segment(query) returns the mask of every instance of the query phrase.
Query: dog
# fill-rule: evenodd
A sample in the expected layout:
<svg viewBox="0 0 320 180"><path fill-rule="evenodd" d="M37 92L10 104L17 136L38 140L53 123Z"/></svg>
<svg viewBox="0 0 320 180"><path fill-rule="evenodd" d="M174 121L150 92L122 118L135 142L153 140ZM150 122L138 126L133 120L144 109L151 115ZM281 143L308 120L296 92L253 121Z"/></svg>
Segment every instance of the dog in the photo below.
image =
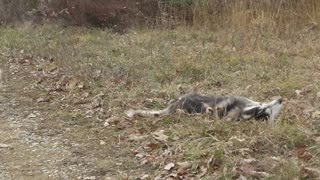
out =
<svg viewBox="0 0 320 180"><path fill-rule="evenodd" d="M265 120L273 122L280 112L282 105L282 99L280 98L272 101L268 103L262 103L251 100L245 97L239 96L223 96L203 95L197 94L191 93L193 94L187 94L180 97L169 102L167 107L161 110L135 110L131 109L125 112L128 118L132 118L137 115L142 116L163 116L172 114L178 111L180 112L182 111L189 114L195 115L199 115L204 114L213 115L220 119L225 119L228 121L239 121L252 119L261 120Z"/></svg>

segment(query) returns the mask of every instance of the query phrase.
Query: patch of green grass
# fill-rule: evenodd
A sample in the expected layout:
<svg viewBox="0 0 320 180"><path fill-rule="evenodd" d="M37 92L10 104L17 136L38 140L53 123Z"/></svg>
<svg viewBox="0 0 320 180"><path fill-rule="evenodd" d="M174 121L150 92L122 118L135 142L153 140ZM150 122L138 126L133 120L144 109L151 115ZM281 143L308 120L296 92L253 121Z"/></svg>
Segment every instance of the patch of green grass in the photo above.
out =
<svg viewBox="0 0 320 180"><path fill-rule="evenodd" d="M277 138L278 143L286 146L291 149L295 147L307 146L312 142L308 139L307 135L302 132L297 126L298 125L291 125L284 123L280 124L279 124L274 128L272 130L272 135L276 138Z"/></svg>
<svg viewBox="0 0 320 180"><path fill-rule="evenodd" d="M63 101L69 108L50 112L48 118L52 123L60 122L54 128L69 127L70 131L65 133L65 137L85 144L82 148L95 147L91 157L100 158L105 153L113 154L109 148L103 153L98 140L104 139L113 146L120 147L117 153L130 160L130 164L121 167L130 174L130 169L146 168L144 166L137 166L139 159L133 159L133 152L147 153L152 162L146 165L154 168L154 174L161 172L163 164L169 160L194 162L198 166L208 166L208 176L223 179L231 179L235 173L231 171L239 166L242 159L255 158L259 161L272 157L286 160L289 154L294 154L296 147L304 147L319 160L319 153L313 149L318 146L314 143L313 137L301 130L302 125L313 133L317 133L318 121L313 117L306 118L301 107L291 102L297 102L318 108L316 94L319 90L318 82L319 76L317 63L320 55L316 50L319 44L310 41L306 47L268 34L256 39L253 45L250 35L202 30L178 28L174 30L162 30L133 29L123 35L97 29L75 28L63 28L52 24L39 27L0 27L0 50L20 55L21 50L28 54L53 57L61 75L80 76L88 83L88 89L70 91L58 94L60 102L62 97L82 98L81 93L89 92L88 100L100 93L104 93L102 111L95 109L102 122L110 117L121 117L119 121L127 123L125 127L92 125L96 119L86 119L82 116L88 111L90 106L74 106L71 101ZM194 92L230 95L243 95L258 100L265 101L274 96L281 96L288 99L288 103L284 105L293 109L296 121L291 123L286 119L291 117L288 109L284 108L286 115L281 115L280 122L273 125L262 122L251 121L241 122L227 122L210 117L198 117L183 115L175 115L157 118L151 117L141 118L130 122L122 118L124 110L128 108L150 108L160 109L165 106L165 102L187 92ZM288 179L297 177L301 167L301 160L297 159L279 165L273 170L267 172L273 176ZM151 151L144 152L146 144L152 137L152 133L163 129L169 138L167 142L158 142L162 148ZM307 96L297 97L295 91L311 84L311 93ZM125 139L131 134L149 135L147 139L132 142ZM112 158L95 162L100 167L106 169L113 164ZM209 161L213 163L216 169L208 165ZM297 48L301 50L302 54L296 53ZM82 113L75 113L79 108ZM260 169L269 170L267 166ZM145 99L156 99L149 102ZM311 43L315 47L309 49ZM312 166L310 162L302 162ZM156 98L164 99L158 102ZM100 71L99 77L95 76Z"/></svg>
<svg viewBox="0 0 320 180"><path fill-rule="evenodd" d="M275 178L283 180L289 180L293 179L298 178L300 174L299 173L299 169L298 165L295 161L289 160L287 161L282 163L275 167L273 173L274 173L272 178L269 179L271 179Z"/></svg>

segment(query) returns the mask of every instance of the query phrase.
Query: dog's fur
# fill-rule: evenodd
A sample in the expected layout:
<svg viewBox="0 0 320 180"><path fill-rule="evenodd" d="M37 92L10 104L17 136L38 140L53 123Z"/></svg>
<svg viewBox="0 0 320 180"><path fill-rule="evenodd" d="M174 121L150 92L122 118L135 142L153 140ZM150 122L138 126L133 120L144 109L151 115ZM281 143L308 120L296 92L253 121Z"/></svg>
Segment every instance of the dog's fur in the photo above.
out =
<svg viewBox="0 0 320 180"><path fill-rule="evenodd" d="M196 94L187 94L182 96L177 99L170 101L168 106L162 110L130 110L126 111L126 115L130 118L132 118L136 115L145 116L149 115L154 116L162 116L172 114L179 110L191 114L205 114L214 115L219 118L223 118L230 121L233 120L238 120L236 121L251 119L274 121L280 111L282 104L282 99L278 99L268 103L262 103L254 101L244 97L238 96L207 96Z"/></svg>

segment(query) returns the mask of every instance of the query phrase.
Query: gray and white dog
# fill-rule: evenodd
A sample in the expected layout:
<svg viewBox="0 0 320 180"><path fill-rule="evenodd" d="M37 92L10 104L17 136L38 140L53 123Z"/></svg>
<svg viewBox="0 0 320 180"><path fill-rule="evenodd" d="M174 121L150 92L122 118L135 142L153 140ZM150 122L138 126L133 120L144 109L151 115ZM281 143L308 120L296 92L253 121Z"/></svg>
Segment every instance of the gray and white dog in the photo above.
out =
<svg viewBox="0 0 320 180"><path fill-rule="evenodd" d="M230 121L238 121L251 119L262 120L267 120L273 122L279 113L281 109L282 103L282 99L277 99L268 103L262 103L254 101L244 97L238 96L210 96L195 94L188 94L181 96L177 99L170 101L168 106L164 109L160 110L129 110L125 112L128 117L132 119L135 115L146 116L162 116L172 114L178 111L183 111L187 113L196 115L205 114L214 115L218 118L223 119Z"/></svg>

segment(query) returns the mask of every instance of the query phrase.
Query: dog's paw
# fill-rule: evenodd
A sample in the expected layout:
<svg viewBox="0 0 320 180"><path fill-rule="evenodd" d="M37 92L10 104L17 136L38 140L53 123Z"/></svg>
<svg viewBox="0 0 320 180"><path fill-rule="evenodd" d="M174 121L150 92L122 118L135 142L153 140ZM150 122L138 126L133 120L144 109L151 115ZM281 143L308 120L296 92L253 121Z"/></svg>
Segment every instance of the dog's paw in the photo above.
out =
<svg viewBox="0 0 320 180"><path fill-rule="evenodd" d="M176 113L180 115L185 114L187 113L183 110L181 109L176 109Z"/></svg>

